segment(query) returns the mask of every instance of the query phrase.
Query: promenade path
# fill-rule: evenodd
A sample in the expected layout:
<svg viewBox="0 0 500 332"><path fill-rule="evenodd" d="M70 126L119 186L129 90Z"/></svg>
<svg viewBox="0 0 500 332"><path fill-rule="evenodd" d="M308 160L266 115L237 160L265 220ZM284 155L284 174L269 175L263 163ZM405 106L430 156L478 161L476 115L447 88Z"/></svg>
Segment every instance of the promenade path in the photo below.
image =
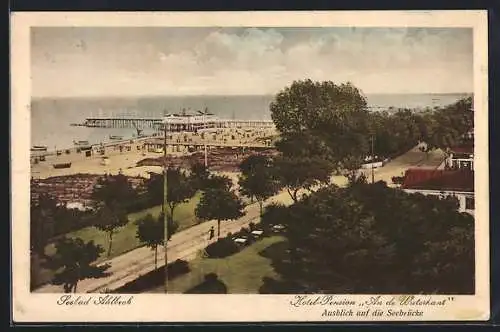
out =
<svg viewBox="0 0 500 332"><path fill-rule="evenodd" d="M79 282L77 290L80 293L92 293L115 289L135 279L144 274L154 270L154 251L146 247L140 247L104 262L102 264L109 263L111 266L108 270L111 274L107 277L95 279L86 279ZM212 225L217 230L217 222L213 220L192 227L178 233L174 234L168 244L168 259L169 263L179 259L191 260L195 258L201 250L205 248L208 244L208 240L209 230ZM238 231L243 227L248 226L250 222L259 223L259 205L255 203L245 207L246 215L235 221L221 221L221 237L224 237L228 232L234 233ZM287 192L283 192L268 200L268 204L272 202L280 202L286 204L292 202ZM45 293L58 293L62 292L62 286L50 285L46 285L36 290L36 292ZM164 249L162 247L158 249L158 266L164 265Z"/></svg>
<svg viewBox="0 0 500 332"><path fill-rule="evenodd" d="M154 269L154 251L146 247L141 247L104 262L112 265L107 271L112 273L105 278L83 280L79 282L77 292L82 293L86 292L93 293L116 289ZM208 245L208 233L211 226L217 229L216 221L212 220L192 227L173 235L168 245L168 259L169 263L178 259L191 260L197 257L200 251ZM383 180L390 184L392 176L400 176L408 167L428 167L435 168L440 164L444 157L443 153L439 151L434 152L427 156L415 148L405 154L392 160L383 167L375 170L375 181ZM246 215L235 221L221 221L221 238L230 232L235 233L243 227L248 226L250 222L259 223L259 206L255 202L245 208ZM291 198L285 190L267 200L266 205L276 201L285 204L291 204ZM36 290L36 292L47 293L62 293L62 286L46 285ZM332 182L343 187L347 182L344 176L332 176ZM164 265L164 251L162 246L158 251L158 266ZM371 170L365 170L370 181Z"/></svg>

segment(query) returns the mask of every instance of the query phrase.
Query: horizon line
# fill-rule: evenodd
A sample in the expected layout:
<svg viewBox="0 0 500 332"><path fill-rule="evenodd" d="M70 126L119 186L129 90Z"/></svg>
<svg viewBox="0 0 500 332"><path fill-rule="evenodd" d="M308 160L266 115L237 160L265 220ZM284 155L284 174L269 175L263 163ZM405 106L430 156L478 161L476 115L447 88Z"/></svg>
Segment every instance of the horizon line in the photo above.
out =
<svg viewBox="0 0 500 332"><path fill-rule="evenodd" d="M70 96L31 96L31 100L50 99L93 99L116 98L146 98L183 97L241 97L274 96L278 93L268 93L266 94L180 94L176 95L172 94L155 94L133 95L86 95L76 96L78 95ZM462 91L460 92L375 92L371 93L367 92L362 94L366 96L371 95L458 95L462 94L469 95L473 95L475 92L466 92Z"/></svg>

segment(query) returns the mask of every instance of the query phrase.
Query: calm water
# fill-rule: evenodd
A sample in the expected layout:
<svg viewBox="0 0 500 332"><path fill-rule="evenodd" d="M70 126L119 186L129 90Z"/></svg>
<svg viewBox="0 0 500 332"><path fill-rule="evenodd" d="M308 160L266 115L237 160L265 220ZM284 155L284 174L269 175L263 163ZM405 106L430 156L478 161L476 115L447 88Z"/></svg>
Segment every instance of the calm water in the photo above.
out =
<svg viewBox="0 0 500 332"><path fill-rule="evenodd" d="M220 118L255 119L270 119L269 104L274 96L182 96L176 97L113 98L75 98L53 99L36 99L32 101L31 134L31 145L46 145L50 150L71 147L73 140L87 140L93 144L108 141L109 135L119 135L130 139L135 133L135 129L112 129L73 127L69 124L82 122L86 117L111 116L162 116L164 112L179 112L182 108L193 111L202 110L206 107ZM447 105L467 96L467 94L399 94L395 95L385 94L367 95L369 107L375 110L386 109L390 107L401 108L421 108Z"/></svg>

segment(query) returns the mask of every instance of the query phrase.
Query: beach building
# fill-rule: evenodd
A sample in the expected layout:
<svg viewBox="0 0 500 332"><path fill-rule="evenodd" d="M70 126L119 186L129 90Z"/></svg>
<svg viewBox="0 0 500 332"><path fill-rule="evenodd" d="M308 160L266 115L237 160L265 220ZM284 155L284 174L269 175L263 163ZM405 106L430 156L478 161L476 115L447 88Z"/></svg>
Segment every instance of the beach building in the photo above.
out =
<svg viewBox="0 0 500 332"><path fill-rule="evenodd" d="M167 127L167 131L175 132L184 131L196 131L204 129L213 128L217 127L218 119L215 115L211 114L196 115L186 114L176 115L178 114L171 114L163 118L163 122Z"/></svg>
<svg viewBox="0 0 500 332"><path fill-rule="evenodd" d="M450 196L457 198L459 205L458 212L465 212L474 215L475 206L474 185L474 171L468 168L462 168L450 170L432 169L413 168L407 170L404 176L403 183L401 187L405 192L412 193L420 193L426 195L432 195L444 198Z"/></svg>

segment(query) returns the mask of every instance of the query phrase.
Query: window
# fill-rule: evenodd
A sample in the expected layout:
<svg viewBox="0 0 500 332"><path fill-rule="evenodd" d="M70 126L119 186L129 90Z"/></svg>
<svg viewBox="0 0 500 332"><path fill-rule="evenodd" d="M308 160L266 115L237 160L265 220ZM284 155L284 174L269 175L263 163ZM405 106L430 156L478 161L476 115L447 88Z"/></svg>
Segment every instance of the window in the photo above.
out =
<svg viewBox="0 0 500 332"><path fill-rule="evenodd" d="M475 201L474 197L466 197L465 206L466 204L465 208L468 210L474 210L475 208Z"/></svg>

